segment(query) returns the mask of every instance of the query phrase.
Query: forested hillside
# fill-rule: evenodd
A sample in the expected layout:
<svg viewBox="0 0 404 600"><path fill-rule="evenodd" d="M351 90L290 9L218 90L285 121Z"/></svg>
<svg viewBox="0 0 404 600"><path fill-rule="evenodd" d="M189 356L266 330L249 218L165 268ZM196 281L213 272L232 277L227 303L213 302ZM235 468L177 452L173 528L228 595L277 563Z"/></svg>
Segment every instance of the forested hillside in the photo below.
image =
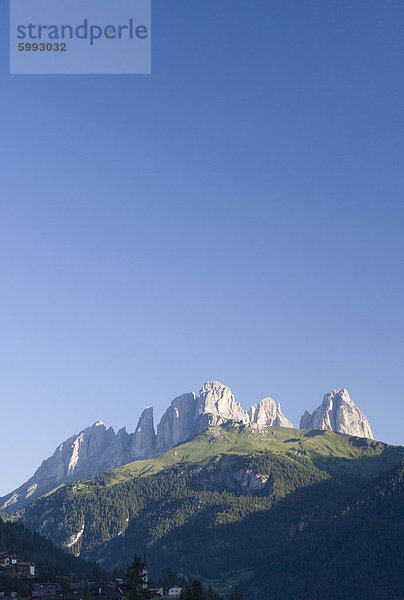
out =
<svg viewBox="0 0 404 600"><path fill-rule="evenodd" d="M261 556L261 565L257 572L256 580L262 583L258 586L251 586L252 596L262 597L268 589L271 594L283 599L318 600L377 600L381 598L404 599L404 464L402 463L386 474L370 482L359 491L352 492L345 503L341 497L336 510L326 512L308 528L281 549L269 544Z"/></svg>
<svg viewBox="0 0 404 600"><path fill-rule="evenodd" d="M46 581L52 581L63 578L85 577L97 580L103 576L103 570L98 566L85 560L76 557L55 547L53 543L36 532L26 529L23 525L4 521L0 518L0 551L16 554L21 561L36 562L37 578ZM8 569L0 569L0 585L9 587L23 593L27 591L25 584L10 573Z"/></svg>

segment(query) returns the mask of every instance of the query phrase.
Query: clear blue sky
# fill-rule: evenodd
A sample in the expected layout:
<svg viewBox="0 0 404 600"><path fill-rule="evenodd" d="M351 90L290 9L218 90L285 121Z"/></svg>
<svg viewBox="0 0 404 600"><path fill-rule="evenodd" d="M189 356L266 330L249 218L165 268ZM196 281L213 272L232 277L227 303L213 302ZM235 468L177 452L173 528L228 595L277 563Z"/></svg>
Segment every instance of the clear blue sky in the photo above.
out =
<svg viewBox="0 0 404 600"><path fill-rule="evenodd" d="M61 441L99 419L110 425L133 430L143 406L154 405L158 418L174 396L199 388L206 379L217 379L229 385L244 408L268 395L276 399L296 426L305 409L313 410L329 390L345 386L369 419L377 438L393 443L404 443L403 292L404 3L394 0L303 0L153 0L152 76L9 76L8 71L8 9L6 0L0 0L0 110L0 304L1 494L24 482Z"/></svg>

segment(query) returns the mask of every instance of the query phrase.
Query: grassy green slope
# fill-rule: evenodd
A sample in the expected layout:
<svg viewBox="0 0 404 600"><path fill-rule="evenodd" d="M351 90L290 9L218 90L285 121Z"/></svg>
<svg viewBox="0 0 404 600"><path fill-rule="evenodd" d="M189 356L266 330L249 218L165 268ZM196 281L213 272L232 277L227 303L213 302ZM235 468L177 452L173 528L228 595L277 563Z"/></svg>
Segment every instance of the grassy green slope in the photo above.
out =
<svg viewBox="0 0 404 600"><path fill-rule="evenodd" d="M113 470L102 476L106 486L114 485L128 481L136 477L150 476L158 473L164 469L182 463L196 463L212 457L227 454L247 455L260 451L269 451L278 455L293 453L310 458L319 464L331 458L343 458L348 461L343 468L344 472L360 473L364 476L375 474L394 465L400 458L403 448L389 446L381 442L338 434L332 431L294 430L289 428L273 427L258 430L244 427L225 426L203 433L190 441L180 445L155 458L131 463ZM368 460L376 456L380 457L380 461ZM356 459L364 459L361 464L356 463ZM82 482L80 487L84 488L89 484Z"/></svg>

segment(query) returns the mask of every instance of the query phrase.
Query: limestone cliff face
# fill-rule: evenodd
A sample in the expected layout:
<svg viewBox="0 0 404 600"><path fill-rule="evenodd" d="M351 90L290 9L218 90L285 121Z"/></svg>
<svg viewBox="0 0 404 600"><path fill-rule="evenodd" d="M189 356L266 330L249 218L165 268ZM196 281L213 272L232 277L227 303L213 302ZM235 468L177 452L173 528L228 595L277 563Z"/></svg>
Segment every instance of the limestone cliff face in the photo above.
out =
<svg viewBox="0 0 404 600"><path fill-rule="evenodd" d="M240 421L244 423L249 423L249 416L236 401L230 389L218 381L211 381L204 384L198 395L194 393L188 393L174 399L162 418L157 428L156 451L161 452L189 439L193 436L213 426L228 420Z"/></svg>
<svg viewBox="0 0 404 600"><path fill-rule="evenodd" d="M196 409L194 417L194 423L193 430L194 434L200 433L210 427L228 420L232 420L246 424L249 423L249 416L235 399L230 388L216 381L211 381L204 384L198 395Z"/></svg>
<svg viewBox="0 0 404 600"><path fill-rule="evenodd" d="M248 414L236 400L229 387L217 381L209 381L203 385L197 396L192 393L175 398L163 416L157 430L156 451L161 452L170 448L213 426L218 425L229 420L252 426L274 426L293 427L292 423L283 415L280 407L270 398L265 399L260 403L252 407Z"/></svg>
<svg viewBox="0 0 404 600"><path fill-rule="evenodd" d="M46 459L28 481L12 493L0 499L0 510L13 510L24 506L35 498L48 492L61 484L98 475L107 470L126 463L127 459L130 437L123 428L116 435L112 428L107 429L102 422L98 422L78 434L69 438L58 447L50 458Z"/></svg>
<svg viewBox="0 0 404 600"><path fill-rule="evenodd" d="M196 395L193 393L187 393L176 398L172 401L170 406L164 414L157 428L156 449L161 452L166 450L181 442L186 440L192 435L196 403Z"/></svg>
<svg viewBox="0 0 404 600"><path fill-rule="evenodd" d="M265 398L259 403L252 406L248 413L250 422L252 425L263 426L268 426L293 427L293 424L282 414L280 403L276 404L272 398Z"/></svg>
<svg viewBox="0 0 404 600"><path fill-rule="evenodd" d="M364 437L373 439L373 434L370 425L365 416L356 406L350 397L346 389L335 390L325 395L322 403L311 415L307 410L303 415L300 422L300 428L305 429L314 429L325 430L329 429L338 432L360 437Z"/></svg>

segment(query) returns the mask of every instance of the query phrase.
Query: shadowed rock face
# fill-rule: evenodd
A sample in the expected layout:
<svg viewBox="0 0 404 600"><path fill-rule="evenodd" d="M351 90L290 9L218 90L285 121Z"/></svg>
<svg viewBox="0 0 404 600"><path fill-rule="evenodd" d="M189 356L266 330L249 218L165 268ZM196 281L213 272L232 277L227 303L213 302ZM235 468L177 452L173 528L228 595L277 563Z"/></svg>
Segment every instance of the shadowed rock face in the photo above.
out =
<svg viewBox="0 0 404 600"><path fill-rule="evenodd" d="M373 434L370 426L364 414L359 410L351 399L346 389L335 390L325 395L322 403L311 415L307 410L303 415L300 422L300 429L314 429L325 430L329 429L338 432L360 437L364 437L373 439Z"/></svg>
<svg viewBox="0 0 404 600"><path fill-rule="evenodd" d="M152 407L147 407L142 413L135 431L132 438L131 445L131 456L134 460L138 458L145 458L151 455L154 450L156 441L156 437L154 428L153 409Z"/></svg>
<svg viewBox="0 0 404 600"><path fill-rule="evenodd" d="M150 458L167 450L212 426L231 420L256 427L275 426L293 427L292 423L285 418L280 408L272 399L267 398L252 407L248 413L241 407L228 387L217 381L209 381L203 385L198 395L194 393L188 393L174 399L160 421L155 435L152 408L145 408L133 433L128 434L124 428L115 433L112 428L107 429L102 422L98 422L62 443L50 458L44 461L32 478L12 493L0 499L0 509L10 512L22 507L58 486L69 482L96 476L106 471L141 458Z"/></svg>

